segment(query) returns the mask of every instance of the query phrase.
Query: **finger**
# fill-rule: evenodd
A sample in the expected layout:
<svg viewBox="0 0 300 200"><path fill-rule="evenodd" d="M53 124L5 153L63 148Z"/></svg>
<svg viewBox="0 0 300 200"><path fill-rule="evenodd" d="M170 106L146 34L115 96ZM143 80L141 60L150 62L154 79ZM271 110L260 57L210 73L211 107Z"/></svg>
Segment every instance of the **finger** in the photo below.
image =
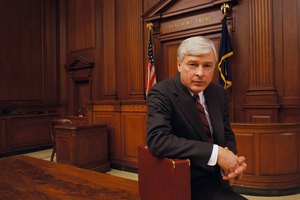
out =
<svg viewBox="0 0 300 200"><path fill-rule="evenodd" d="M237 157L238 163L242 163L245 162L246 158L243 156L239 156Z"/></svg>
<svg viewBox="0 0 300 200"><path fill-rule="evenodd" d="M225 175L221 178L224 178L222 179L227 181L234 178L227 176L229 175Z"/></svg>
<svg viewBox="0 0 300 200"><path fill-rule="evenodd" d="M242 166L244 169L245 171L247 168L247 164L244 162L239 165Z"/></svg>
<svg viewBox="0 0 300 200"><path fill-rule="evenodd" d="M241 170L244 171L247 169L247 164L244 162L240 164L239 167L240 168L239 171ZM236 169L238 169L237 167ZM238 173L237 171L236 173Z"/></svg>
<svg viewBox="0 0 300 200"><path fill-rule="evenodd" d="M239 174L234 172L235 171L231 172L227 175L228 180L229 179L232 179L237 177Z"/></svg>
<svg viewBox="0 0 300 200"><path fill-rule="evenodd" d="M245 172L246 167L243 165L241 165L234 170L234 172L237 174L241 174L244 170Z"/></svg>

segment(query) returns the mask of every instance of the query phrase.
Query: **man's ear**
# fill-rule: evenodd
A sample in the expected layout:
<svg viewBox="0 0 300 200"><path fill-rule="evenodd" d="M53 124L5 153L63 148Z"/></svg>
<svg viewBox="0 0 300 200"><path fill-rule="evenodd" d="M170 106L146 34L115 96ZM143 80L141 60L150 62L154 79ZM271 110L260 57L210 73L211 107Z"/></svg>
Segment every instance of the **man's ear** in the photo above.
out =
<svg viewBox="0 0 300 200"><path fill-rule="evenodd" d="M181 71L181 65L179 60L177 60L177 68L180 73Z"/></svg>

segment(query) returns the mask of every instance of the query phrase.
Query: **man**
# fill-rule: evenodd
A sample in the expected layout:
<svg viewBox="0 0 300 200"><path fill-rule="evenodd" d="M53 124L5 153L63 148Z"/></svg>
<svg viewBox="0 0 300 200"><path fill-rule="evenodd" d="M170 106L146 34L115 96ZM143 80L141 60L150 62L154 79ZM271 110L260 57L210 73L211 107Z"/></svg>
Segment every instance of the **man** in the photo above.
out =
<svg viewBox="0 0 300 200"><path fill-rule="evenodd" d="M174 78L160 82L153 86L148 96L148 113L147 136L147 146L154 156L184 159L190 159L191 165L191 190L193 200L203 200L218 199L223 200L246 199L234 192L228 183L232 183L232 180L240 177L246 168L245 158L241 156L236 156L236 146L235 137L230 126L229 115L227 105L226 93L222 87L216 84L211 83L217 60L217 56L214 44L210 40L203 37L192 37L183 41L180 45L177 52L177 63L178 73ZM202 115L198 107L200 103L204 108Z"/></svg>

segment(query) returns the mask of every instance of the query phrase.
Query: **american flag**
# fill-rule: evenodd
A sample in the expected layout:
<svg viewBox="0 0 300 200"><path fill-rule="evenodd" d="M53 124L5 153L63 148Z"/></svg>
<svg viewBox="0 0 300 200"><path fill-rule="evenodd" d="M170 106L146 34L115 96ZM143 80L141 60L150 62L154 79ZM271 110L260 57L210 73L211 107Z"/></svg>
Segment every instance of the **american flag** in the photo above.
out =
<svg viewBox="0 0 300 200"><path fill-rule="evenodd" d="M149 32L150 36L149 36L148 53L148 59L146 71L146 96L147 96L149 91L154 84L156 84L156 76L154 62L153 48L152 41L152 36L151 29Z"/></svg>

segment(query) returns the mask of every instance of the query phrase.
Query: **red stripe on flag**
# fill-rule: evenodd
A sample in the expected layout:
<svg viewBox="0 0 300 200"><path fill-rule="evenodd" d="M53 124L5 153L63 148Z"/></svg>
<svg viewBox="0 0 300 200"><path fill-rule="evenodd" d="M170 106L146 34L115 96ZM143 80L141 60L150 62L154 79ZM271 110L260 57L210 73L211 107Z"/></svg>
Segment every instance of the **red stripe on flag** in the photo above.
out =
<svg viewBox="0 0 300 200"><path fill-rule="evenodd" d="M146 72L146 77L145 75L146 81L146 96L147 96L149 91L154 84L156 84L156 76L154 62L153 50L152 43L152 38L151 31L148 32L150 32L148 48L148 60Z"/></svg>

